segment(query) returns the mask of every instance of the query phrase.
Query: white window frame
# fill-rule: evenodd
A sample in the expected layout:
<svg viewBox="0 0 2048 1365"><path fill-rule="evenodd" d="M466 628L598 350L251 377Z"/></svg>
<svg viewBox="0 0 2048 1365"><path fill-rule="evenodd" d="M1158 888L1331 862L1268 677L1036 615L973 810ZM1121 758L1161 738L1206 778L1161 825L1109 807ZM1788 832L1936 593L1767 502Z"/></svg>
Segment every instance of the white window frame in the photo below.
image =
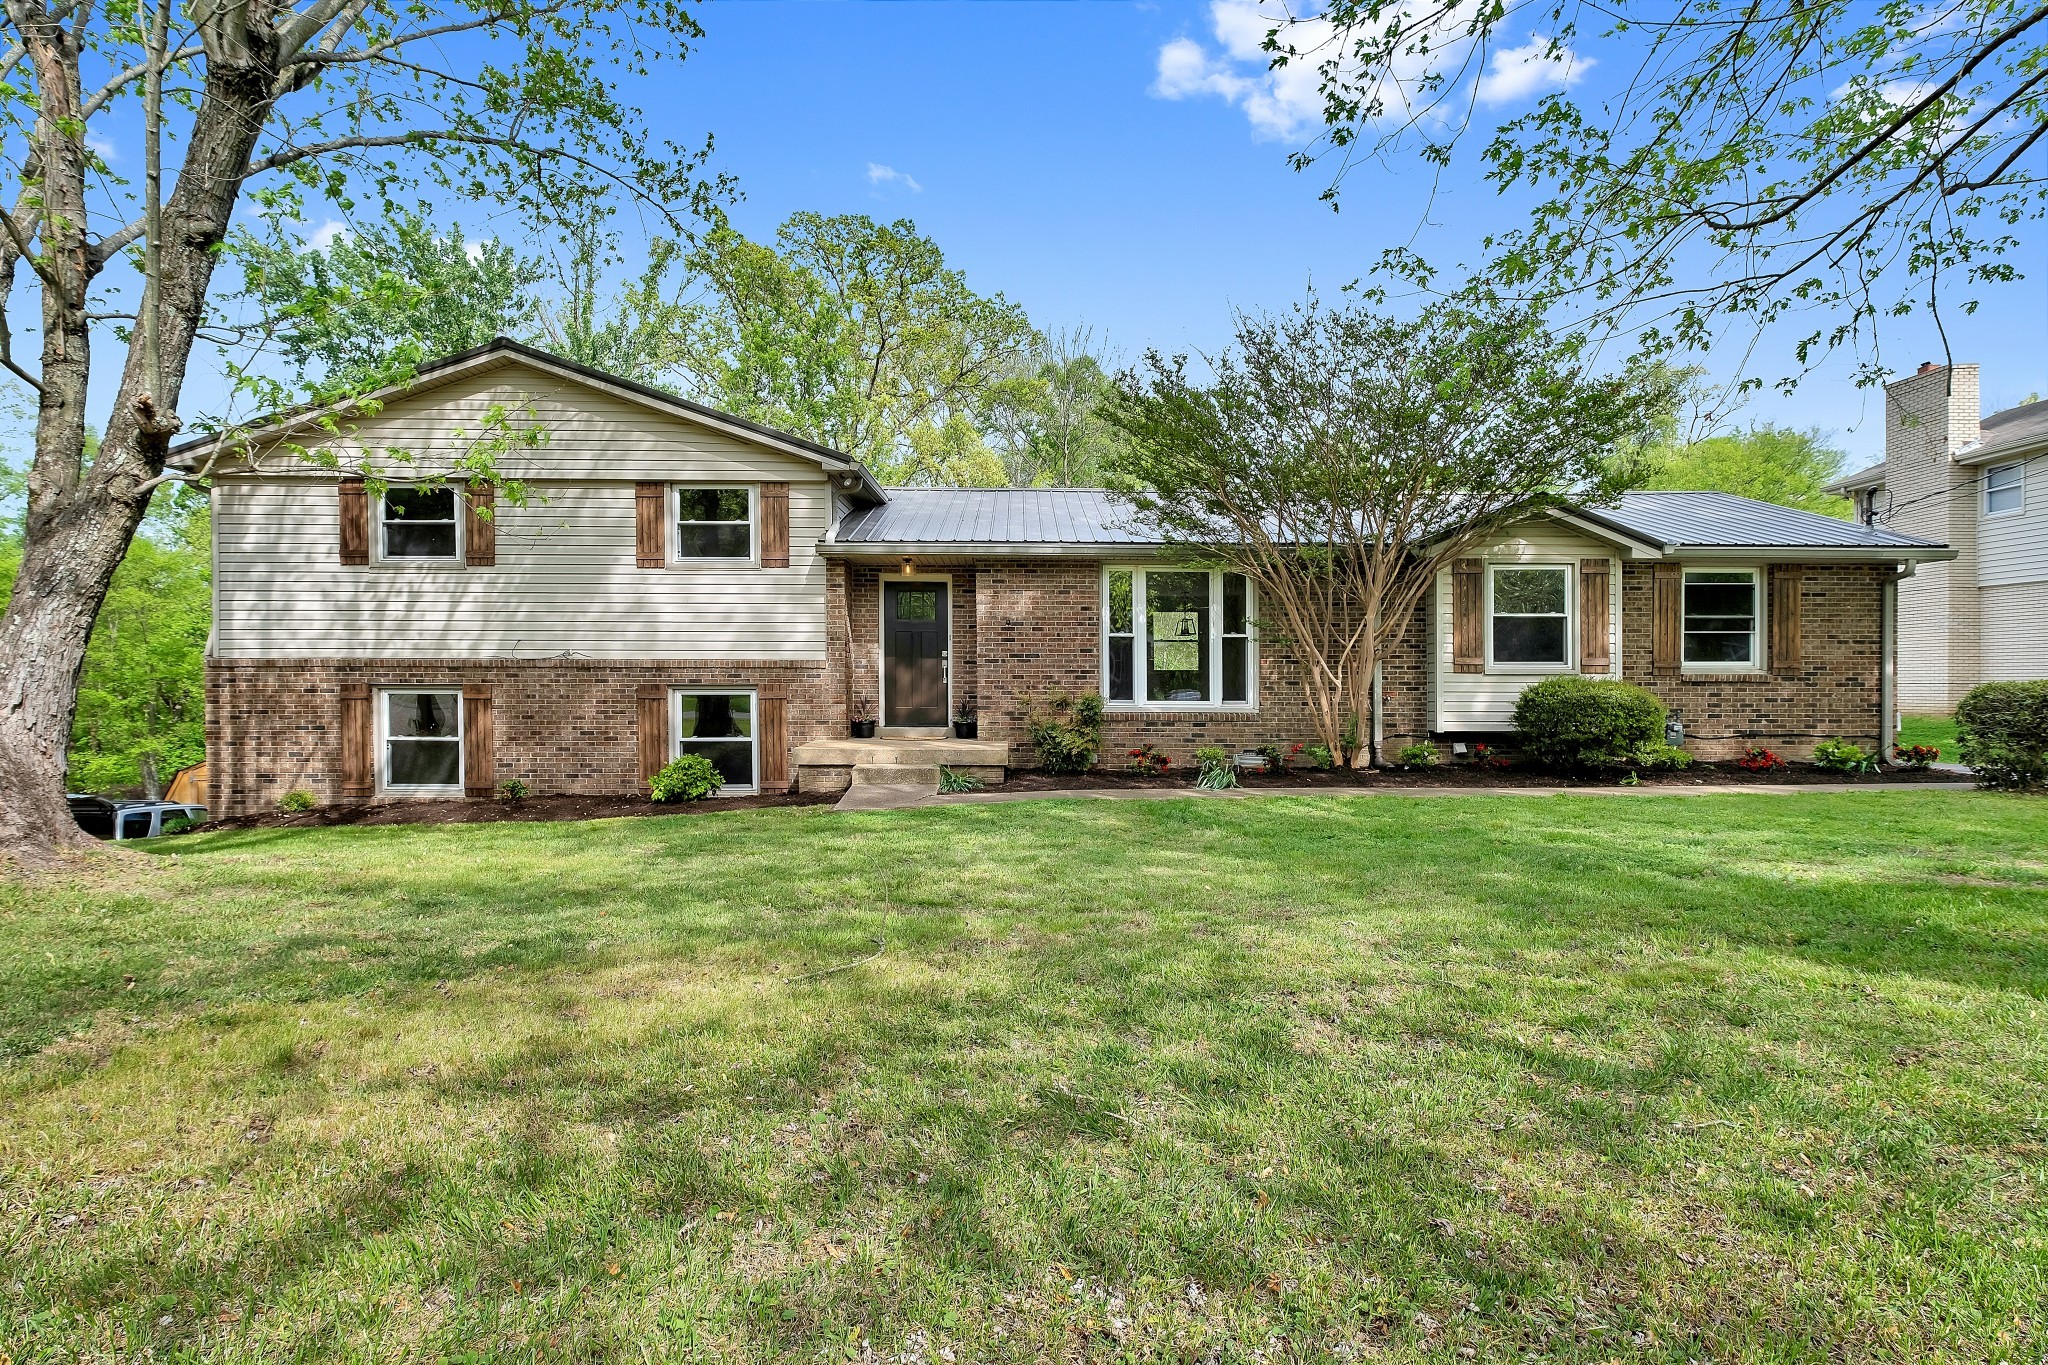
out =
<svg viewBox="0 0 2048 1365"><path fill-rule="evenodd" d="M1245 576L1246 631L1229 637L1245 639L1246 675L1246 700L1223 702L1223 576L1229 569L1190 569L1172 565L1105 564L1100 575L1098 648L1100 656L1099 681L1106 711L1123 713L1144 712L1248 712L1258 710L1258 642L1252 624L1256 617L1256 586ZM1151 701L1144 699L1147 649L1146 575L1149 567L1160 572L1203 572L1208 575L1210 619L1213 625L1207 645L1209 652L1209 674L1218 700L1183 702ZM1133 696L1132 700L1108 700L1110 683L1110 611L1109 576L1120 571L1132 574L1132 634Z"/></svg>
<svg viewBox="0 0 2048 1365"><path fill-rule="evenodd" d="M2025 511L2026 491L2026 461L2016 461L1987 468L1984 475L1983 487L1982 514L1986 517L1998 517L2018 515ZM2006 493L2018 494L2016 502L2010 507L1993 507L1993 496ZM1994 487L1993 479L2008 473L2017 475L2013 483Z"/></svg>
<svg viewBox="0 0 2048 1365"><path fill-rule="evenodd" d="M1708 564L1681 565L1679 603L1679 663L1681 673L1714 674L1746 674L1768 672L1768 662L1765 656L1768 639L1766 616L1768 609L1767 591L1768 579L1761 565L1725 564ZM1753 588L1753 621L1751 635L1750 659L1745 661L1691 661L1685 655L1687 610L1686 591L1689 576L1698 573L1744 573L1750 576Z"/></svg>
<svg viewBox="0 0 2048 1365"><path fill-rule="evenodd" d="M394 492L418 491L431 492L444 491L415 484L392 484L377 500L375 511L378 561L397 565L459 567L463 565L466 548L464 528L465 490L463 484L451 482L443 487L452 494L454 541L454 552L450 555L401 555L392 553L388 546L388 520L386 516L386 499ZM444 524L429 522L416 524Z"/></svg>
<svg viewBox="0 0 2048 1365"><path fill-rule="evenodd" d="M1576 565L1567 562L1505 560L1486 564L1484 619L1486 669L1489 674L1554 674L1575 672L1578 666L1577 630L1578 624ZM1564 576L1564 657L1560 662L1497 661L1494 654L1494 583L1496 572L1503 571L1560 571Z"/></svg>
<svg viewBox="0 0 2048 1365"><path fill-rule="evenodd" d="M760 540L758 485L733 482L670 483L667 501L667 539L670 564L744 566L759 564ZM746 556L688 556L681 553L680 497L683 492L722 491L740 490L747 495L748 550ZM713 525L730 525L735 523L702 522L692 524Z"/></svg>
<svg viewBox="0 0 2048 1365"><path fill-rule="evenodd" d="M690 696L746 696L749 700L750 732L747 738L751 746L754 783L748 786L725 785L719 789L718 796L742 796L759 794L761 790L760 701L758 689L751 687L696 686L670 688L669 747L668 759L672 760L688 751L684 747L688 740L681 735L681 699ZM725 739L710 742L731 742Z"/></svg>
<svg viewBox="0 0 2048 1365"><path fill-rule="evenodd" d="M408 796L436 796L461 795L465 793L464 775L466 771L466 718L462 687L458 684L395 684L374 689L376 725L377 784L379 791ZM403 785L392 782L390 775L390 733L388 698L395 694L424 694L446 695L452 698L457 752L456 781L450 785Z"/></svg>

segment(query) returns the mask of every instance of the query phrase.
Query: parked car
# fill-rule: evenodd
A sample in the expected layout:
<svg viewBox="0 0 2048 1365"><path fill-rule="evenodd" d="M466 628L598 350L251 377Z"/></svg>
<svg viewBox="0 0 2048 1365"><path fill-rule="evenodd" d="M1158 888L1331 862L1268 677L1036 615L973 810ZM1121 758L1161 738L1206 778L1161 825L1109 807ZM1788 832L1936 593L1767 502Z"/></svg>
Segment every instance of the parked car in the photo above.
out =
<svg viewBox="0 0 2048 1365"><path fill-rule="evenodd" d="M199 823L208 818L205 807L186 803L142 800L114 800L92 794L66 794L71 811L81 829L96 838L119 841L157 837L175 822Z"/></svg>

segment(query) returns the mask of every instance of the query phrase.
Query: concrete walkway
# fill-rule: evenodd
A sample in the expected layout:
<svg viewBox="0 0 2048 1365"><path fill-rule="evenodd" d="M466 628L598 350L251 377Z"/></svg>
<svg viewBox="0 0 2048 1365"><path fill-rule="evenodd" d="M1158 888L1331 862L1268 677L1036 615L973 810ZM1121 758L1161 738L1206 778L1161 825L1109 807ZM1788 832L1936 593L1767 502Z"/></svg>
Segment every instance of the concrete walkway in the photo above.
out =
<svg viewBox="0 0 2048 1365"><path fill-rule="evenodd" d="M1276 787L1242 788L1214 791L1195 788L1124 788L1015 791L993 790L940 796L905 788L873 787L852 790L835 808L841 810L901 809L928 806L992 804L1049 799L1155 800L1170 799L1255 799L1265 797L1550 797L1554 796L1639 797L1677 797L1756 794L1784 796L1913 791L1975 791L1974 782L1920 782L1879 785L1847 783L1684 787L1646 785L1631 787L1542 786L1487 788L1459 787Z"/></svg>

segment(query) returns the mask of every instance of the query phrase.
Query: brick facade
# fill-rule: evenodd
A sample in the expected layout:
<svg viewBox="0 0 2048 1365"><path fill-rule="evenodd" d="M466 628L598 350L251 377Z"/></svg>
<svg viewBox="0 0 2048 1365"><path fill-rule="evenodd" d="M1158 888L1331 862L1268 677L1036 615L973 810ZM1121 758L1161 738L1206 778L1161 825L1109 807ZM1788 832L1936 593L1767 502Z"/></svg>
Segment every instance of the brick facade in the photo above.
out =
<svg viewBox="0 0 2048 1365"><path fill-rule="evenodd" d="M618 794L638 787L635 689L642 684L709 687L781 684L788 698L789 743L845 736L850 712L879 708L879 584L896 566L833 563L828 580L828 657L813 661L616 661L581 659L357 659L211 660L208 669L208 750L213 763L213 809L224 816L271 808L289 790L304 787L324 802L340 799L340 685L492 685L495 723L494 780L523 779L538 793ZM1804 570L1802 664L1796 675L1656 676L1650 661L1651 569L1629 562L1621 575L1624 676L1655 691L1686 723L1688 747L1703 757L1729 757L1755 742L1802 756L1819 740L1840 736L1872 749L1880 745L1881 617L1886 565L1809 566ZM953 709L977 711L983 738L1011 742L1016 767L1033 763L1025 729L1032 702L1057 689L1076 694L1100 689L1101 565L1096 561L1046 558L917 563L916 572L951 576ZM1115 766L1128 749L1150 742L1184 765L1203 744L1243 749L1271 742L1313 742L1314 730L1292 656L1277 646L1258 649L1258 710L1108 714L1103 727L1104 762ZM1384 663L1384 753L1429 737L1432 635L1427 604L1418 611Z"/></svg>
<svg viewBox="0 0 2048 1365"><path fill-rule="evenodd" d="M1748 745L1761 744L1791 756L1809 757L1815 743L1840 736L1874 752L1882 748L1882 610L1889 565L1810 565L1803 567L1801 665L1795 673L1657 676L1651 664L1652 571L1650 564L1633 562L1622 566L1623 676L1653 691L1684 723L1688 750L1708 759L1739 757Z"/></svg>

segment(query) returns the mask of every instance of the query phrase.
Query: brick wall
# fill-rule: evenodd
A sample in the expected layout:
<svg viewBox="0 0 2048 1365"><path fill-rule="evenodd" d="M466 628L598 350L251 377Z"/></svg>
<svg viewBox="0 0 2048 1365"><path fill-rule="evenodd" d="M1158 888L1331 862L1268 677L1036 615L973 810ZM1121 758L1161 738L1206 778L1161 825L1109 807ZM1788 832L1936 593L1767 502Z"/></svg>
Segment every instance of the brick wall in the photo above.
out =
<svg viewBox="0 0 2048 1365"><path fill-rule="evenodd" d="M1881 745L1881 629L1883 584L1890 568L1880 565L1810 565L1803 568L1801 668L1794 674L1658 676L1651 669L1652 568L1648 563L1623 564L1623 676L1653 691L1684 722L1687 748L1704 759L1738 757L1749 744L1762 744L1793 756L1808 757L1816 742L1840 736L1874 751Z"/></svg>
<svg viewBox="0 0 2048 1365"><path fill-rule="evenodd" d="M340 800L339 690L342 684L448 686L487 682L491 686L494 724L494 785L518 777L539 794L622 794L639 788L635 689L646 682L679 687L753 687L780 682L787 691L791 745L843 733L843 712L826 663L545 660L211 660L207 674L210 811L222 816L272 809L287 791L304 788L324 803Z"/></svg>

